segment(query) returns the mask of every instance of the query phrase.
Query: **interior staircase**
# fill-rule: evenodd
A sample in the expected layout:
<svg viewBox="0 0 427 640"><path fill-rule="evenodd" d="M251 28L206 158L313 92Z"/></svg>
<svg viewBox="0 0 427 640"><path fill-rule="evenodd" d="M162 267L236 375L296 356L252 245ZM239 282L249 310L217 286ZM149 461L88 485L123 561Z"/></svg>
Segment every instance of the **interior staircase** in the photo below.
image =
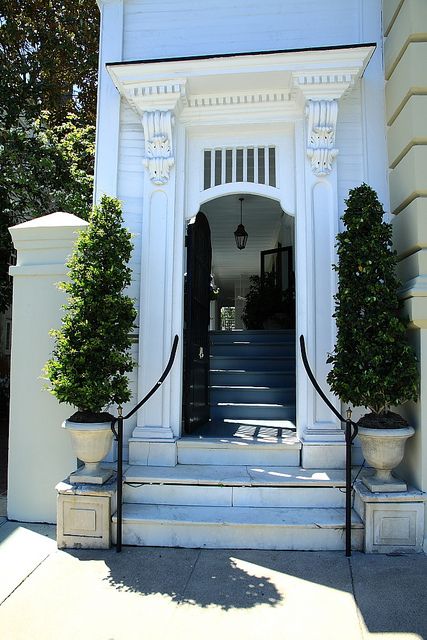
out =
<svg viewBox="0 0 427 640"><path fill-rule="evenodd" d="M126 468L123 495L123 543L132 545L210 548L237 548L327 550L344 549L345 495L345 470L301 469L300 464L301 445L295 433L295 333L291 331L231 331L227 332L212 332L210 386L211 422L192 434L177 441L177 465L173 467L156 467L133 464ZM352 513L353 548L362 548L363 525L357 514ZM113 522L113 539L115 535L115 516Z"/></svg>

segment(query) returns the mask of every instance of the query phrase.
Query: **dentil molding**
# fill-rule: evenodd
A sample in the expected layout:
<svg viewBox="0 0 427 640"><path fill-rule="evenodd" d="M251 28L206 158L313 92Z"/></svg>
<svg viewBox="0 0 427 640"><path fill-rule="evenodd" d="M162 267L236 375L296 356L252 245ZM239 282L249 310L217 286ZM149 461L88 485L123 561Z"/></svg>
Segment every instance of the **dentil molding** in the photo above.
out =
<svg viewBox="0 0 427 640"><path fill-rule="evenodd" d="M307 132L307 155L311 162L311 167L315 175L320 177L325 176L331 173L333 162L338 153L338 149L335 148L335 138L338 109L338 104L337 100L315 100L309 99L306 104Z"/></svg>

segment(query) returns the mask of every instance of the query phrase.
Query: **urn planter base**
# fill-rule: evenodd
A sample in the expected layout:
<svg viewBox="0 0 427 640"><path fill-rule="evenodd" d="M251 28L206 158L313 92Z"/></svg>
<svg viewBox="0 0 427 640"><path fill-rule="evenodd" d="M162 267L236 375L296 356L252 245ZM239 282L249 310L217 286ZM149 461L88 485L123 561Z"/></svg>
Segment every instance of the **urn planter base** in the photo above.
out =
<svg viewBox="0 0 427 640"><path fill-rule="evenodd" d="M69 476L69 480L71 484L76 484L85 483L102 485L113 476L114 470L106 468L101 468L99 463L86 463L85 465L79 468Z"/></svg>
<svg viewBox="0 0 427 640"><path fill-rule="evenodd" d="M68 430L71 436L72 442L77 458L82 461L84 465L71 474L69 480L71 484L78 484L85 483L101 485L111 478L114 470L101 467L101 462L110 450L113 438L111 427L109 422L96 423L75 423L68 420L63 423L63 427Z"/></svg>
<svg viewBox="0 0 427 640"><path fill-rule="evenodd" d="M381 473L377 470L375 474L362 477L363 484L372 492L403 492L407 491L407 484L402 480L392 475L391 472Z"/></svg>

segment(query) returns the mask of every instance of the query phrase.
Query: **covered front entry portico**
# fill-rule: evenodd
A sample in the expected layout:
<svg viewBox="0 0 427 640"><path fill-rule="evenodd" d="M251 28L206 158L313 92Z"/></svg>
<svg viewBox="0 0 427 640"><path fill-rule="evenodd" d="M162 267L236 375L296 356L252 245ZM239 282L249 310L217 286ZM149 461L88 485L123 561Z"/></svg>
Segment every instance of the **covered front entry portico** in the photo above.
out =
<svg viewBox="0 0 427 640"><path fill-rule="evenodd" d="M166 360L174 334L181 336L178 360L167 383L141 412L129 443L129 461L140 464L176 465L177 440L182 436L182 351L185 256L184 238L187 222L208 202L216 198L249 194L275 200L287 215L295 220L296 335L305 335L309 354L317 379L323 384L327 372L326 357L334 345L333 298L336 285L333 270L335 237L338 229L338 197L335 135L341 100L349 94L357 83L373 51L373 46L359 46L292 52L277 52L193 59L108 64L109 73L123 97L140 114L144 135L144 161L142 227L138 398L143 396ZM297 357L296 427L298 440L302 443L302 465L307 468L342 468L344 461L344 438L341 426L315 396L307 381Z"/></svg>

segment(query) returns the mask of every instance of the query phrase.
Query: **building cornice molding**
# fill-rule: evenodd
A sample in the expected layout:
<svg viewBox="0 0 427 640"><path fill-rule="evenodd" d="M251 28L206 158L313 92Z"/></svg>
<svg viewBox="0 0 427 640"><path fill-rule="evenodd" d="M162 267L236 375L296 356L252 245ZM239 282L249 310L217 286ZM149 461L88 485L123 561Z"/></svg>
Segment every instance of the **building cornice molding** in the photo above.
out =
<svg viewBox="0 0 427 640"><path fill-rule="evenodd" d="M213 108L246 103L254 104L263 101L287 102L300 96L306 99L337 99L350 89L362 74L374 50L374 45L367 45L323 50L240 55L210 58L113 63L107 64L108 72L121 95L141 114L146 110L176 110L182 107L198 108L202 106Z"/></svg>
<svg viewBox="0 0 427 640"><path fill-rule="evenodd" d="M161 80L148 82L144 81L138 81L129 83L122 83L116 79L115 83L121 94L127 101L139 114L142 117L145 111L175 111L182 106L187 105L186 86L186 79Z"/></svg>
<svg viewBox="0 0 427 640"><path fill-rule="evenodd" d="M327 176L332 170L333 162L338 152L334 145L339 99L351 90L363 73L375 48L374 44L321 50L308 50L194 59L168 60L108 64L107 69L122 97L137 111L143 122L145 142L145 155L144 164L154 185L162 185L168 181L170 170L174 163L172 130L175 116L184 110L187 123L216 113L226 118L227 114L246 113L265 110L266 116L272 112L288 116L290 111L305 113L307 120L307 153L315 176Z"/></svg>

